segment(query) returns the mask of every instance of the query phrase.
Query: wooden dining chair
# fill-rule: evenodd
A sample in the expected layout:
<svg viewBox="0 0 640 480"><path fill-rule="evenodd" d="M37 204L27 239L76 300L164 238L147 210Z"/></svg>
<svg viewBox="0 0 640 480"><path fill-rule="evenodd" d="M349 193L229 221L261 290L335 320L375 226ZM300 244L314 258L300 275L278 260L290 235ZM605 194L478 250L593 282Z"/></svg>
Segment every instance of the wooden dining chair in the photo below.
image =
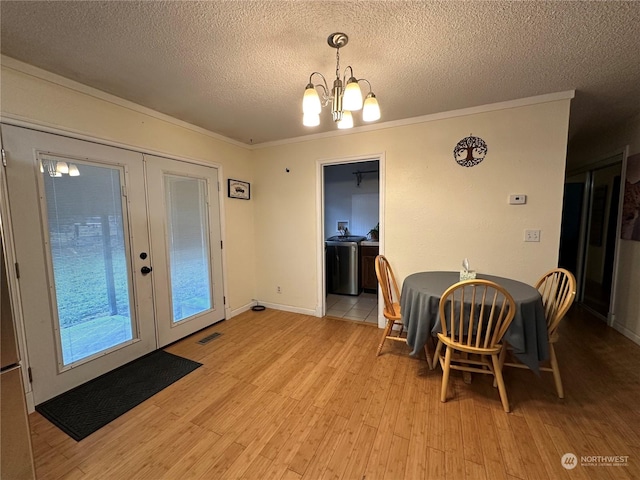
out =
<svg viewBox="0 0 640 480"><path fill-rule="evenodd" d="M400 295L397 283L392 269L386 257L382 255L378 255L375 260L375 269L377 278L380 285L384 301L384 305L383 314L387 321L377 352L378 357L380 355L386 340L399 341L406 343L406 336L404 327L401 316ZM433 362L425 344L425 353L430 370L433 369ZM394 329L395 325L400 328Z"/></svg>
<svg viewBox="0 0 640 480"><path fill-rule="evenodd" d="M555 268L544 274L538 281L535 286L541 294L547 325L550 360L550 366L541 366L540 370L553 372L556 390L559 398L564 398L564 392L554 345L559 338L558 329L561 321L575 300L576 292L576 279L570 271L562 268ZM512 362L505 362L507 348L501 353L500 360L502 366L522 368L530 368L523 364L518 362L514 358Z"/></svg>
<svg viewBox="0 0 640 480"><path fill-rule="evenodd" d="M377 352L378 357L379 356L386 340L401 341L406 342L406 337L402 336L404 329L401 318L401 308L399 302L399 289L392 269L386 257L382 255L378 255L375 259L375 269L377 278L381 288L384 302L384 307L383 314L387 321ZM394 336L394 328L397 324L400 328Z"/></svg>
<svg viewBox="0 0 640 480"><path fill-rule="evenodd" d="M499 356L502 350L501 340L515 316L516 308L514 298L501 286L488 280L474 279L459 282L448 288L441 297L439 305L439 314L441 331L438 335L439 342L437 352L443 372L441 392L441 401L446 402L449 375L452 369L467 372L489 374L495 377L504 411L509 413L509 403L500 367ZM444 356L441 351L442 346L445 350Z"/></svg>

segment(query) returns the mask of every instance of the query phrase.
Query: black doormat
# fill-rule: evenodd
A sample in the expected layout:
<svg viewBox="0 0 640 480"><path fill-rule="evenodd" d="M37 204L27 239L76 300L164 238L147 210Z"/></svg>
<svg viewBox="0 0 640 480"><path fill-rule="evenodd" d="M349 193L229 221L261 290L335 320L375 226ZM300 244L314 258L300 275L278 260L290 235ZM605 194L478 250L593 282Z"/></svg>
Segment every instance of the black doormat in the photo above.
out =
<svg viewBox="0 0 640 480"><path fill-rule="evenodd" d="M80 441L107 424L202 365L203 364L160 350L155 351L36 406L38 412L74 439Z"/></svg>

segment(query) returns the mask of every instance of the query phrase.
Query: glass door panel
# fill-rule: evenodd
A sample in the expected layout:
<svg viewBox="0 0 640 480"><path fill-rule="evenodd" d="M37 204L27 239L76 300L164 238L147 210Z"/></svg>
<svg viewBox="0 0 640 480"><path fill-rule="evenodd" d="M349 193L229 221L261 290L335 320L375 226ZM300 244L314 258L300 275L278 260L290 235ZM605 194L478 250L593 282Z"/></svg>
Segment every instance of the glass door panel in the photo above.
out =
<svg viewBox="0 0 640 480"><path fill-rule="evenodd" d="M127 233L124 228L128 223L122 201L123 169L115 166L102 166L79 162L72 159L47 155L40 159L42 180L44 187L48 243L54 279L52 291L57 320L56 324L63 368L131 341L137 335L130 302L131 294L131 273L127 260Z"/></svg>
<svg viewBox="0 0 640 480"><path fill-rule="evenodd" d="M150 227L152 270L158 340L159 346L164 346L225 318L223 294L222 257L218 184L218 170L213 167L192 164L156 156L144 155Z"/></svg>
<svg viewBox="0 0 640 480"><path fill-rule="evenodd" d="M203 179L164 174L164 181L167 225L166 234L170 268L170 285L172 304L172 322L178 322L205 311L211 309L211 289L209 256L210 246L206 199L207 183Z"/></svg>

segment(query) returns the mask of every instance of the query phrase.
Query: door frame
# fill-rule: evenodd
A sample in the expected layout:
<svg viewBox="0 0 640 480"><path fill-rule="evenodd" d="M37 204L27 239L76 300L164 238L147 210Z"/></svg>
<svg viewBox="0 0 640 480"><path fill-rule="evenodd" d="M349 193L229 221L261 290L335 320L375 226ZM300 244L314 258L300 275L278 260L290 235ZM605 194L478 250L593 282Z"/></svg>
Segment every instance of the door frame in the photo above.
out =
<svg viewBox="0 0 640 480"><path fill-rule="evenodd" d="M2 230L4 254L7 267L6 272L11 305L13 315L15 332L17 342L23 381L24 392L27 402L27 407L30 412L34 411L35 407L31 385L28 374L29 362L26 346L26 334L24 326L22 305L20 301L21 296L19 283L16 268L9 267L17 264L15 246L12 225L11 214L9 206L7 182L4 162L0 167L0 229ZM2 139L0 134L0 148L4 154Z"/></svg>
<svg viewBox="0 0 640 480"><path fill-rule="evenodd" d="M58 135L78 140L83 140L101 145L124 149L142 154L158 156L203 166L214 167L218 170L218 177L217 181L220 213L220 227L222 240L226 244L226 223L225 198L223 185L224 169L221 163L210 161L205 161L152 149L138 145L114 141L91 135L82 132L27 120L8 117L3 117L0 123L13 126L26 128L40 132ZM18 338L18 347L23 371L28 413L33 413L35 409L35 401L32 388L27 376L30 366L28 352L26 344L25 328L21 302L17 299L14 314L15 325ZM222 248L222 265L224 304L225 318L230 318L232 314L229 302L225 300L229 298L228 286L226 249ZM14 297L19 294L19 284L14 269L9 269L9 287ZM6 218L10 220L5 227L5 232L12 231L10 206L7 201L6 209L8 213ZM11 251L15 260L15 253L13 249L13 238L11 234Z"/></svg>
<svg viewBox="0 0 640 480"><path fill-rule="evenodd" d="M622 218L622 207L624 195L624 184L626 177L626 170L629 146L624 147L613 151L608 154L599 156L598 160L593 161L573 170L567 172L565 181L569 178L583 174L586 175L580 235L580 250L578 254L577 291L576 301L582 302L584 295L584 278L586 273L585 269L588 241L587 237L590 227L591 198L593 187L593 171L608 167L618 163L618 158L621 157L621 186L618 199L619 205L616 223L616 234L614 246L614 253L611 292L609 300L609 312L605 319L595 312L598 316L606 321L608 326L614 327L616 320L616 303L620 250L620 237Z"/></svg>
<svg viewBox="0 0 640 480"><path fill-rule="evenodd" d="M326 312L326 293L325 250L324 245L325 241L324 220L324 166L339 165L369 161L379 161L379 254L384 254L385 248L385 193L386 175L385 152L362 155L319 159L316 162L316 214L318 238L317 249L317 298L315 315L322 318ZM382 314L383 304L378 301L378 327L383 329L385 322ZM378 286L378 296L380 296L380 291Z"/></svg>

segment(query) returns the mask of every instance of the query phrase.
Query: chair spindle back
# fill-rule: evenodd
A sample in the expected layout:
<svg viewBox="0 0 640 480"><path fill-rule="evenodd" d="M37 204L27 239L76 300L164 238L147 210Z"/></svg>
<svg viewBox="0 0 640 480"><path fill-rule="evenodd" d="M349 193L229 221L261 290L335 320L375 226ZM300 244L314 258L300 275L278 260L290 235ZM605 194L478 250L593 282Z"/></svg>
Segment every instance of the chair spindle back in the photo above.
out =
<svg viewBox="0 0 640 480"><path fill-rule="evenodd" d="M501 340L515 315L515 302L511 295L501 286L488 280L475 279L458 282L447 289L442 296L439 307L441 331L444 336L459 344L475 348L494 348Z"/></svg>
<svg viewBox="0 0 640 480"><path fill-rule="evenodd" d="M397 307L399 303L399 291L393 271L387 259L382 255L378 255L375 260L375 265L376 275L381 288L384 300L386 312L392 316L399 316L400 314L399 310Z"/></svg>
<svg viewBox="0 0 640 480"><path fill-rule="evenodd" d="M551 270L541 277L536 286L542 297L549 336L553 336L559 325L562 319L571 306L575 298L576 292L576 281L574 275L568 270L561 268L557 268Z"/></svg>

